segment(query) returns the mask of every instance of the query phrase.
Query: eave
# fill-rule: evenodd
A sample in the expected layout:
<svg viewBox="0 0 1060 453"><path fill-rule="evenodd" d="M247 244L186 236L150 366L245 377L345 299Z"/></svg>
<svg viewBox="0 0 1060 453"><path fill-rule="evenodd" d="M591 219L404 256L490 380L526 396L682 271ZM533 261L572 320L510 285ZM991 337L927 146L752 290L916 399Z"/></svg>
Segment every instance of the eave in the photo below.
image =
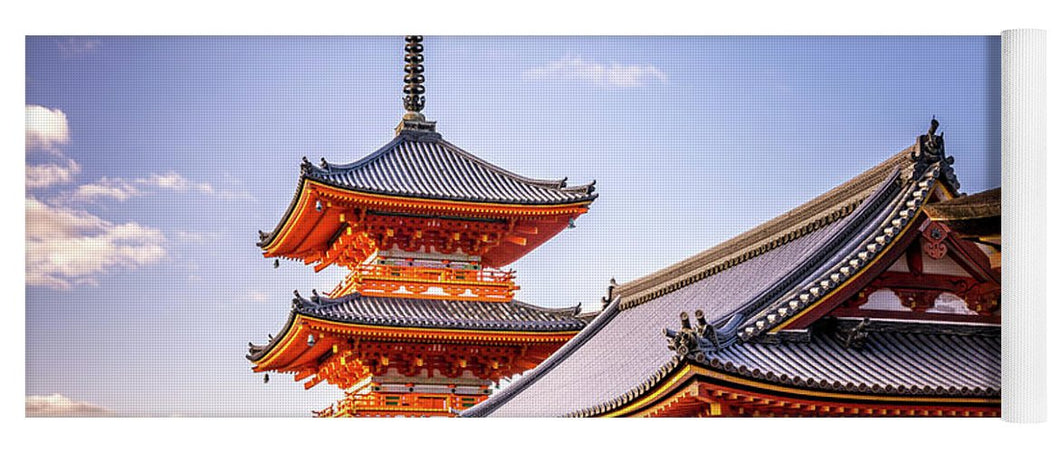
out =
<svg viewBox="0 0 1060 453"><path fill-rule="evenodd" d="M254 371L296 371L296 365L311 362L310 358L320 357L329 350L328 341L346 341L352 339L363 339L434 343L487 344L563 344L578 334L579 330L543 332L504 330L485 330L380 326L332 321L293 312L282 331L272 342L257 353L247 356L254 365ZM316 334L322 343L310 346L307 341L309 333ZM318 352L310 354L310 350L316 348Z"/></svg>
<svg viewBox="0 0 1060 453"><path fill-rule="evenodd" d="M899 411L911 411L924 410L938 411L940 416L950 415L950 411L996 412L1001 403L1000 396L984 392L978 395L973 392L931 395L896 395L887 393L893 389L879 388L856 392L805 388L769 382L744 376L734 369L728 372L709 368L688 361L676 359L663 367L652 380L609 402L570 413L568 417L617 417L649 415L668 399L688 388L701 386L715 397L725 394L725 398L767 401L778 403L819 405L823 407L837 408L823 411L839 414L855 409L873 412L888 409Z"/></svg>
<svg viewBox="0 0 1060 453"><path fill-rule="evenodd" d="M538 233L524 238L525 244L504 245L497 248L490 257L495 267L506 265L552 238L564 229L568 222L587 212L596 195L589 200L559 205L531 205L482 203L411 198L375 194L345 189L303 176L300 180L296 195L284 217L271 234L263 235L259 244L265 257L284 257L296 259L309 259L314 252L321 253L331 245L327 242L346 223L341 220L342 215L354 216L355 209L422 215L445 215L482 221L499 220L514 220L533 227ZM317 211L315 203L321 201L321 210Z"/></svg>

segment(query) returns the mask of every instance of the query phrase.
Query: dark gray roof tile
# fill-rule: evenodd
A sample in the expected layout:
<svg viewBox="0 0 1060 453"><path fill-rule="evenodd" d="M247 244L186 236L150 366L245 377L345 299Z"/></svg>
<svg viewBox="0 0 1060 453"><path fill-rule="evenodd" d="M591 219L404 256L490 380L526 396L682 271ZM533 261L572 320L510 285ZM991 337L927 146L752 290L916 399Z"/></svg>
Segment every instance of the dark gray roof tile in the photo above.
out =
<svg viewBox="0 0 1060 453"><path fill-rule="evenodd" d="M575 308L550 309L518 301L498 302L422 299L366 296L355 293L348 296L334 299L324 297L306 298L296 296L287 324L281 333L277 335L268 344L260 346L250 343L248 359L256 360L262 357L280 341L296 315L302 315L337 322L362 325L422 328L535 332L565 332L580 331L587 322L575 316Z"/></svg>
<svg viewBox="0 0 1060 453"><path fill-rule="evenodd" d="M576 331L585 326L585 321L575 317L573 308L551 309L536 306L517 301L504 302L422 299L368 296L355 293L348 296L332 299L321 297L315 300L300 298L296 299L294 313L335 321L361 324L412 327L439 327L459 329L489 329L513 331Z"/></svg>
<svg viewBox="0 0 1060 453"><path fill-rule="evenodd" d="M541 205L565 204L589 201L595 198L593 184L566 188L566 180L540 180L523 177L482 160L433 134L400 134L393 141L363 159L345 165L305 166L305 176L309 179L342 188L369 193L432 199L508 204Z"/></svg>

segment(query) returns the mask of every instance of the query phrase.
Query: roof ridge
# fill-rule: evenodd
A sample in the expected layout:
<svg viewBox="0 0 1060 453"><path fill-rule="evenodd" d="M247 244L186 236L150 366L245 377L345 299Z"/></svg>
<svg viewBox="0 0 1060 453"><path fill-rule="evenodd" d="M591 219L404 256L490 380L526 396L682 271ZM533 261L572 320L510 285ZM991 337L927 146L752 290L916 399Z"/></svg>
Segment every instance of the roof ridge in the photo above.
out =
<svg viewBox="0 0 1060 453"><path fill-rule="evenodd" d="M399 134L378 149L361 158L346 164L328 164L326 169L314 166L314 168L319 168L325 172L332 173L339 171L347 171L363 167L380 158L385 154L393 150L408 137L404 135Z"/></svg>
<svg viewBox="0 0 1060 453"><path fill-rule="evenodd" d="M529 308L545 312L561 314L568 313L573 313L579 308L580 304L574 306L564 307L545 307L523 301L513 299L507 302L490 302L493 303L510 303L516 306Z"/></svg>
<svg viewBox="0 0 1060 453"><path fill-rule="evenodd" d="M623 284L615 289L626 298L623 309L638 305L734 266L822 228L851 214L860 203L873 193L874 189L888 178L897 167L901 167L903 174L912 169L913 161L908 157L915 144L893 155L879 164L824 193L788 211L734 237L665 268Z"/></svg>

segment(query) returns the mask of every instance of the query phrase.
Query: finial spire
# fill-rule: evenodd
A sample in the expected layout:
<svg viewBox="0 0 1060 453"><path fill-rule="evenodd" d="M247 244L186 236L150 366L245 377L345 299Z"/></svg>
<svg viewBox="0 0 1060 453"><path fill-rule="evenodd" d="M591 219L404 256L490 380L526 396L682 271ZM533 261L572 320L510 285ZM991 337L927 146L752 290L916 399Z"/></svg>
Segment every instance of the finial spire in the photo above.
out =
<svg viewBox="0 0 1060 453"><path fill-rule="evenodd" d="M434 122L427 121L425 116L421 112L425 105L424 68L423 43L423 37L416 35L405 36L404 77L404 95L403 102L406 112L396 129L398 135L406 134L406 136L427 139L437 138Z"/></svg>
<svg viewBox="0 0 1060 453"><path fill-rule="evenodd" d="M405 85L403 91L405 95L403 102L407 113L418 115L422 118L421 112L425 105L425 88L422 84L425 80L424 75L422 36L414 35L405 36L405 52L404 81Z"/></svg>

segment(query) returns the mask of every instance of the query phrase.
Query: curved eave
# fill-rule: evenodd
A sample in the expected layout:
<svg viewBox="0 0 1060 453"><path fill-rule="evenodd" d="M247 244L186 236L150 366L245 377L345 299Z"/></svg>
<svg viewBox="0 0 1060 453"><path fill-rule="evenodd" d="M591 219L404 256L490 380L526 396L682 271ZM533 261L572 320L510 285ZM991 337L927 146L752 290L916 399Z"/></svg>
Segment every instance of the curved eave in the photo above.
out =
<svg viewBox="0 0 1060 453"><path fill-rule="evenodd" d="M564 343L575 336L580 330L562 331L540 331L494 330L384 326L360 323L340 322L293 312L280 334L267 345L246 356L254 365L254 371L258 372L278 370L283 371L295 371L285 368L293 363L306 361L304 357L313 347L307 344L306 337L310 332L324 335L335 335L342 338L361 338L385 340L443 343L509 344ZM321 351L317 355L325 353L327 348L317 348ZM287 357L284 363L277 363L279 359Z"/></svg>
<svg viewBox="0 0 1060 453"><path fill-rule="evenodd" d="M271 233L261 238L257 245L264 250L266 256L280 256L287 252L279 250L287 249L294 250L299 244L286 244L288 237L302 222L321 221L323 217L319 216L314 220L310 220L306 214L315 211L310 199L313 192L320 192L322 196L359 203L374 207L413 213L435 213L487 218L521 217L536 218L555 216L570 216L574 218L588 211L590 205L596 198L598 194L593 194L578 202L555 204L512 204L475 202L426 198L415 198L373 193L346 188L313 178L309 175L302 175L299 179L298 188L292 201L280 222ZM558 234L561 228L552 235Z"/></svg>
<svg viewBox="0 0 1060 453"><path fill-rule="evenodd" d="M877 387L856 391L833 390L823 385L793 385L753 378L747 373L734 368L726 370L688 360L679 360L675 358L661 367L647 382L608 402L569 413L567 417L610 417L631 416L650 408L694 380L703 380L714 384L745 391L811 401L825 401L841 404L861 404L911 406L959 405L994 407L1001 405L1000 389L902 389Z"/></svg>
<svg viewBox="0 0 1060 453"><path fill-rule="evenodd" d="M594 186L590 184L576 187L578 190L548 188L561 191L571 195L582 195L568 200L555 201L513 200L509 201L501 200L479 200L458 196L444 196L424 194L408 194L362 187L351 187L329 181L319 176L314 172L310 172L305 178L333 188L354 193L366 195L376 195L408 200L427 201L456 202L482 206L505 207L510 206L525 207L544 206L549 207L570 205L590 202L596 199L599 194L590 191Z"/></svg>

